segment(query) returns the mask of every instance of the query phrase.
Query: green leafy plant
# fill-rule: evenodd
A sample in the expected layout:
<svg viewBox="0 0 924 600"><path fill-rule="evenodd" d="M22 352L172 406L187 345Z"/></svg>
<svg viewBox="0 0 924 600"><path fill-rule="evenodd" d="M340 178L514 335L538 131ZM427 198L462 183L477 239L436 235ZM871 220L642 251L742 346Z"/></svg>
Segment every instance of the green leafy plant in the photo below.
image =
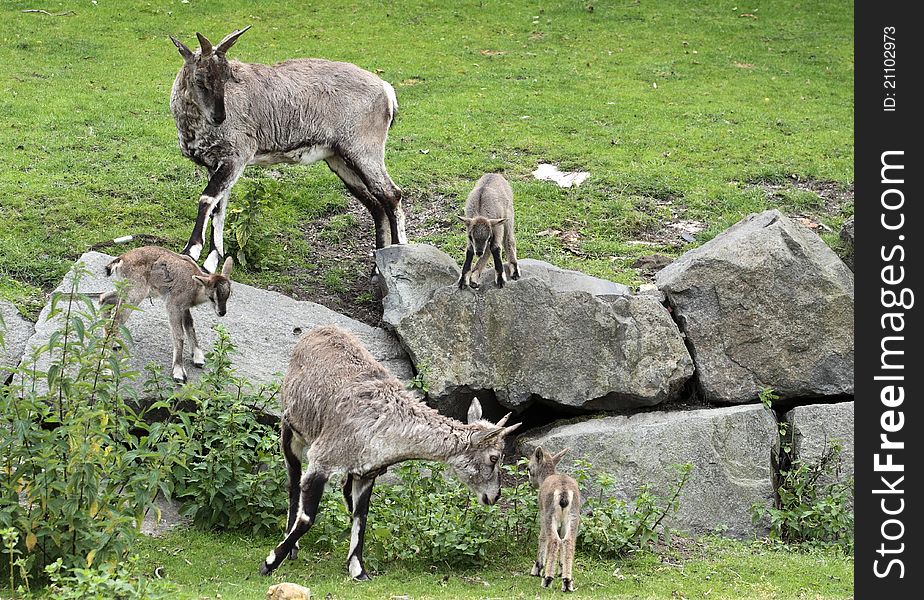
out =
<svg viewBox="0 0 924 600"><path fill-rule="evenodd" d="M238 265L244 268L259 264L264 257L269 241L262 223L263 217L269 204L269 198L276 195L278 184L274 181L267 179L260 179L251 185L244 188L244 192L234 199L227 210L227 238L229 255L233 256Z"/></svg>
<svg viewBox="0 0 924 600"><path fill-rule="evenodd" d="M764 388L759 392L758 397L762 404L768 409L772 409L772 405L774 401L779 400L780 396L774 392L773 388Z"/></svg>
<svg viewBox="0 0 924 600"><path fill-rule="evenodd" d="M187 385L175 395L181 401L176 404L187 408L175 414L189 439L183 451L183 460L177 463L170 475L173 497L181 503L180 514L191 517L197 526L219 529L248 529L254 533L276 532L286 511L286 495L276 428L260 422L258 416L278 395L278 384L254 389L246 382L233 376L231 361L235 348L226 330L217 325L218 337L212 351L207 354L203 376L194 384Z"/></svg>
<svg viewBox="0 0 924 600"><path fill-rule="evenodd" d="M93 568L82 568L66 569L60 559L44 568L49 580L49 590L56 600L155 600L168 597L163 585L137 573L137 557L133 556L119 564Z"/></svg>
<svg viewBox="0 0 924 600"><path fill-rule="evenodd" d="M839 546L847 553L852 553L854 541L854 516L851 507L853 496L853 479L838 480L837 468L842 450L841 445L836 442L826 447L817 461L809 462L797 459L780 469L777 490L778 499L775 506L770 507L756 502L751 508L752 517L755 523L769 522L771 538L789 544L805 544L811 546ZM791 443L788 451L784 451L784 457L791 454Z"/></svg>
<svg viewBox="0 0 924 600"><path fill-rule="evenodd" d="M575 477L583 490L593 489L597 492L585 498L584 509L586 517L582 519L578 543L583 549L601 557L618 557L627 553L651 547L658 539L658 528L665 517L677 510L681 492L689 478L693 467L689 463L675 466L677 476L670 488L667 498L663 498L652 492L650 485L644 484L639 488L634 498L627 502L614 497L615 477L606 473L593 474L593 467L588 461L580 459L576 461Z"/></svg>
<svg viewBox="0 0 924 600"><path fill-rule="evenodd" d="M16 369L11 383L0 386L0 508L0 529L16 531L16 536L4 536L11 571L16 571L22 585L28 588L29 578L41 577L46 566L58 561L67 569L117 563L125 558L135 540L143 517L153 509L153 501L175 461L184 439L182 430L167 423L148 424L147 412L165 407L160 402L141 407L130 384L136 374L129 368L127 352L132 342L126 330L114 327L89 298L76 293L78 282L87 273L79 268L71 278L70 292L53 294L48 318L58 320L60 327Z"/></svg>

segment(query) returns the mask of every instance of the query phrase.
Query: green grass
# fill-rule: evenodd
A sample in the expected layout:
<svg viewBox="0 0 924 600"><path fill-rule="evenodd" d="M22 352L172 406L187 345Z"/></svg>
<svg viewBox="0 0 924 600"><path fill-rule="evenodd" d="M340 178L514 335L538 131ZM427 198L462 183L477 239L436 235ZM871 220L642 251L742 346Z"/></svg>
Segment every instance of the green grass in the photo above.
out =
<svg viewBox="0 0 924 600"><path fill-rule="evenodd" d="M677 255L683 245L661 243L657 234L669 218L699 220L707 226L695 243L705 241L747 213L776 205L789 213L811 213L835 230L853 206L826 211L812 198L795 191L771 197L747 182L796 176L850 184L853 179L853 4L840 2L695 2L570 1L358 2L205 0L128 2L47 1L41 7L62 17L20 11L37 7L29 0L5 0L0 9L5 26L0 36L0 223L0 294L34 315L45 291L57 284L71 260L94 244L130 233L155 234L179 250L190 233L205 176L180 155L167 99L181 59L166 36L173 33L192 44L196 29L218 39L233 28L254 24L232 52L243 61L271 62L295 56L318 56L354 62L395 84L402 107L388 145L386 161L394 180L404 188L410 213L420 213L440 199L449 199L430 221L443 226L409 231L410 238L433 243L456 255L462 253L462 226L452 219L474 181L485 171L503 170L514 183L520 253L629 284L642 280L631 264L639 256L657 251ZM312 285L348 289L342 277L305 279L304 270L326 264L306 240L305 228L346 211L349 203L341 184L324 166L279 168L286 192L273 200L264 221L271 259L237 276L243 281L311 294ZM530 173L541 160L590 171L592 178L575 191L532 180ZM361 253L347 259L350 278L366 275L369 259ZM343 220L333 222L321 239L351 238ZM238 185L236 198L266 174L252 167ZM577 240L564 246L557 235L538 235L550 229L577 232ZM371 240L371 230L354 234Z"/></svg>
<svg viewBox="0 0 924 600"><path fill-rule="evenodd" d="M278 540L183 530L158 538L146 538L138 549L145 572L152 573L158 566L172 590L169 597L179 599L221 598L225 600L262 598L268 586L287 580L310 588L314 598L399 598L403 596L417 600L432 598L517 598L560 597L560 590L540 591L539 580L528 575L532 562L532 549L525 549L522 558L493 560L483 569L456 570L448 566L429 566L413 563L383 564L372 582L358 583L350 581L345 566L346 549L333 554L313 555L310 544L304 544L300 558L294 562L287 561L267 579L256 574L261 561ZM853 560L843 554L799 551L760 543L708 538L699 544L675 537L684 552L641 553L623 560L609 561L591 560L578 554L575 568L576 598L716 598L779 599L852 598ZM367 555L374 554L374 548L367 546Z"/></svg>

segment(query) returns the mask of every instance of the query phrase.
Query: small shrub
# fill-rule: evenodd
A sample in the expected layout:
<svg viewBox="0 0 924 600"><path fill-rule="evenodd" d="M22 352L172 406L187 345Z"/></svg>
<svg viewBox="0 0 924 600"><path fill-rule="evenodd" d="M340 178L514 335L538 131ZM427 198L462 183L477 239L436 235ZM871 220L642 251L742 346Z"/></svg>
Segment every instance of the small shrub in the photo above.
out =
<svg viewBox="0 0 924 600"><path fill-rule="evenodd" d="M248 187L244 187L244 192L231 203L227 209L227 239L229 255L234 257L238 265L244 268L259 265L267 253L270 239L262 222L271 197L278 194L278 184L271 180L262 179Z"/></svg>
<svg viewBox="0 0 924 600"><path fill-rule="evenodd" d="M70 293L54 293L50 306L50 318L59 318L62 327L17 370L12 383L0 386L0 507L0 529L16 531L16 536L4 536L11 569L25 587L30 577L42 577L46 566L59 561L67 569L112 564L124 559L134 543L142 519L149 510L184 441L183 431L168 424L147 425L146 411L163 407L157 404L141 409L129 384L135 375L126 361L131 342L126 330L113 328L87 297L76 294L77 284L86 273L80 269L73 275Z"/></svg>
<svg viewBox="0 0 924 600"><path fill-rule="evenodd" d="M778 502L772 508L756 502L751 508L754 523L769 521L771 538L790 544L805 544L811 546L839 546L847 553L852 553L854 541L854 516L851 507L852 500L853 478L838 482L834 478L842 449L837 442L825 449L818 461L811 463L797 459L789 461L789 465L781 469L777 488ZM784 446L784 456L791 454L791 443ZM823 484L818 482L826 478L832 479L830 483Z"/></svg>
<svg viewBox="0 0 924 600"><path fill-rule="evenodd" d="M180 513L192 518L196 525L209 529L246 529L255 534L277 532L285 515L287 498L276 427L260 423L257 416L278 395L278 384L253 390L249 384L233 376L230 362L235 349L226 329L217 326L218 337L212 351L207 354L203 375L196 383L187 385L177 394L178 405L191 407L176 414L189 440L183 451L183 460L176 463L170 475L172 496L181 503Z"/></svg>
<svg viewBox="0 0 924 600"><path fill-rule="evenodd" d="M137 557L133 556L123 563L97 568L83 568L65 569L60 559L46 567L45 571L49 579L49 589L55 600L155 600L168 597L163 586L138 573L136 565Z"/></svg>
<svg viewBox="0 0 924 600"><path fill-rule="evenodd" d="M680 493L688 480L693 467L689 463L677 466L677 477L671 487L669 498L665 499L654 494L648 484L643 484L629 503L614 497L615 477L606 473L592 475L592 465L585 460L578 460L575 475L582 490L594 489L598 492L584 499L584 510L578 542L581 548L603 558L614 558L636 551L649 548L656 542L658 535L657 528L666 516L676 511L679 504Z"/></svg>

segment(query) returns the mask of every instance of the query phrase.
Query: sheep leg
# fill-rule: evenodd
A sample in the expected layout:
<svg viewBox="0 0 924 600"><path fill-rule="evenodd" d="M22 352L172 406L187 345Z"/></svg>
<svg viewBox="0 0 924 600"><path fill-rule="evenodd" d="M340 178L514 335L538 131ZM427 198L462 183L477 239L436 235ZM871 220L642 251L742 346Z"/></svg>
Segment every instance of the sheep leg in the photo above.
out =
<svg viewBox="0 0 924 600"><path fill-rule="evenodd" d="M184 322L183 320L184 329L192 351L192 358L194 366L201 368L205 365L205 360L204 354L199 346L190 309L185 309L183 316Z"/></svg>
<svg viewBox="0 0 924 600"><path fill-rule="evenodd" d="M299 457L301 448L296 447L294 432L285 419L282 419L281 428L281 445L287 472L287 488L289 496L289 506L286 533L291 532L298 516L300 494L299 483L302 472L302 465ZM297 541L289 554L290 559L297 559L298 549Z"/></svg>
<svg viewBox="0 0 924 600"><path fill-rule="evenodd" d="M344 504L348 512L352 515L353 511L353 474L347 474L342 489Z"/></svg>
<svg viewBox="0 0 924 600"><path fill-rule="evenodd" d="M266 558L260 570L261 575L267 575L276 569L295 547L297 542L310 528L316 518L320 501L329 475L325 472L308 470L300 480L300 493L298 517L293 526L282 541Z"/></svg>
<svg viewBox="0 0 924 600"><path fill-rule="evenodd" d="M470 272L474 254L473 248L469 245L466 251L466 255L458 285L459 289L464 289L470 282Z"/></svg>
<svg viewBox="0 0 924 600"><path fill-rule="evenodd" d="M173 379L178 383L185 383L187 380L187 374L183 362L183 351L185 334L183 312L174 308L168 307L168 319L173 341L172 374Z"/></svg>
<svg viewBox="0 0 924 600"><path fill-rule="evenodd" d="M480 280L482 271L486 265L490 257L489 253L484 253L477 261L471 273L470 280L470 286L474 289L480 289Z"/></svg>
<svg viewBox="0 0 924 600"><path fill-rule="evenodd" d="M349 163L361 178L365 186L382 207L388 220L392 244L407 244L406 227L406 217L401 203L402 195L401 189L395 185L386 170L384 163L384 148L379 156L362 158L352 157L346 157Z"/></svg>
<svg viewBox="0 0 924 600"><path fill-rule="evenodd" d="M198 262L204 243L204 237L206 222L209 216L213 216L213 224L212 241L214 250L215 226L214 213L216 209L220 207L221 224L223 228L224 211L221 205L222 197L227 203L227 197L232 187L242 172L247 160L240 164L227 162L222 163L215 169L210 171L210 178L207 186L200 197L199 206L196 221L191 235L182 253L190 256ZM217 258L215 262L217 266Z"/></svg>
<svg viewBox="0 0 924 600"><path fill-rule="evenodd" d="M347 164L343 158L336 155L325 160L329 167L342 181L349 191L370 213L373 219L375 228L375 246L377 250L390 244L391 239L389 230L385 226L386 215L384 209L377 199L369 192L360 176L351 168Z"/></svg>
<svg viewBox="0 0 924 600"><path fill-rule="evenodd" d="M371 579L364 567L362 554L370 500L375 478L365 478L356 476L352 478L352 523L348 561L349 574L356 580L361 581Z"/></svg>
<svg viewBox="0 0 924 600"><path fill-rule="evenodd" d="M542 576L544 567L545 557L545 552L547 545L547 536L545 532L545 528L540 524L540 531L538 549L537 559L533 566L530 574L533 576Z"/></svg>
<svg viewBox="0 0 924 600"><path fill-rule="evenodd" d="M491 251L494 261L496 276L496 284L498 288L503 288L506 278L503 264L501 257L500 247L497 245L492 245Z"/></svg>
<svg viewBox="0 0 924 600"><path fill-rule="evenodd" d="M559 561L561 540L560 541L557 530L553 530L547 537L547 541L544 571L544 576L542 580L542 586L547 588L551 585L556 565Z"/></svg>
<svg viewBox="0 0 924 600"><path fill-rule="evenodd" d="M203 268L210 273L215 273L221 260L224 256L223 231L227 206L231 189L241 175L248 161L243 159L236 162L232 162L226 173L230 173L212 189L218 199L211 212L211 220L212 224L210 238L210 249ZM208 186L204 195L209 195ZM212 179L208 185L212 188ZM222 165L219 170L225 167Z"/></svg>
<svg viewBox="0 0 924 600"><path fill-rule="evenodd" d="M518 280L521 276L517 260L516 245L513 228L513 218L512 216L503 224L504 232L504 250L506 259L510 266L510 279L514 280Z"/></svg>

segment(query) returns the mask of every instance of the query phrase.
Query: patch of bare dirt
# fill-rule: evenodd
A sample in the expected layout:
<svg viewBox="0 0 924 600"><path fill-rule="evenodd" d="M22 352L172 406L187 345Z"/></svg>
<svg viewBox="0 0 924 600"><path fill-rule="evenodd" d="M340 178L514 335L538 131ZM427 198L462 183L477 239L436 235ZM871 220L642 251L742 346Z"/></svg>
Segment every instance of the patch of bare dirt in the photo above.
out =
<svg viewBox="0 0 924 600"><path fill-rule="evenodd" d="M843 207L854 203L854 184L846 185L833 181L801 177L797 175L790 175L781 182L755 181L747 182L751 186L758 187L766 193L768 197L779 197L786 191L794 188L799 190L816 194L823 202L825 212L832 215L840 214Z"/></svg>
<svg viewBox="0 0 924 600"><path fill-rule="evenodd" d="M355 319L374 326L380 325L382 313L381 304L374 300L374 291L371 279L374 262L372 253L374 249L374 226L371 216L359 202L351 198L345 212L327 216L302 225L302 231L305 239L315 251L311 264L297 269L288 274L293 276L292 295L296 299L314 302ZM335 220L343 220L347 214L356 222L348 231L337 231L331 226Z"/></svg>
<svg viewBox="0 0 924 600"><path fill-rule="evenodd" d="M374 263L374 225L370 214L358 201L350 197L345 211L323 217L302 226L303 237L315 251L311 258L312 264L289 272L293 277L292 296L300 300L309 300L373 326L381 326L382 308L371 280ZM455 197L424 190L405 190L406 229L411 242L420 239L449 232L457 223L453 215L459 208Z"/></svg>

